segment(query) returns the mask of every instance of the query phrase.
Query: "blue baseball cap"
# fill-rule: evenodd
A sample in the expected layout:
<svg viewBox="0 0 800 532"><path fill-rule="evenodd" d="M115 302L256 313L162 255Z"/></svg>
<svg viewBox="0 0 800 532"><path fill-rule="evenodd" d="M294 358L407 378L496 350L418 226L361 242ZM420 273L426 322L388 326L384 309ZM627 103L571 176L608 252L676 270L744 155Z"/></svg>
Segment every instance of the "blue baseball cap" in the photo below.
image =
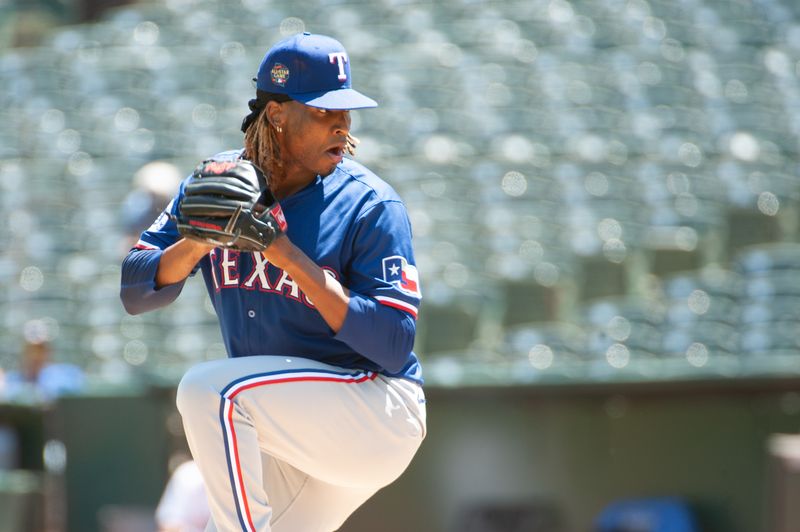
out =
<svg viewBox="0 0 800 532"><path fill-rule="evenodd" d="M341 43L330 37L306 32L291 36L276 43L266 54L259 68L256 80L257 90L273 93L284 94L292 99L313 107L336 110L344 110L377 107L377 102L352 88L349 57Z"/></svg>

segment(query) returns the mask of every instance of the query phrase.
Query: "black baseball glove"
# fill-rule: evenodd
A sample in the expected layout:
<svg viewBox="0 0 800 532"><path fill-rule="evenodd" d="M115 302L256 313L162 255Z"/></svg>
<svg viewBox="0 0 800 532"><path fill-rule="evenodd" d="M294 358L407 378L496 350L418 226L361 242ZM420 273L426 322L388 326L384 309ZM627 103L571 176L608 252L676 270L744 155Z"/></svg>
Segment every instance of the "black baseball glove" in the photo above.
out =
<svg viewBox="0 0 800 532"><path fill-rule="evenodd" d="M286 230L286 222L281 208L269 190L267 179L261 170L247 160L224 161L209 159L201 163L194 171L185 186L183 195L178 204L175 219L179 233L186 238L216 246L244 251L263 251L281 234Z"/></svg>

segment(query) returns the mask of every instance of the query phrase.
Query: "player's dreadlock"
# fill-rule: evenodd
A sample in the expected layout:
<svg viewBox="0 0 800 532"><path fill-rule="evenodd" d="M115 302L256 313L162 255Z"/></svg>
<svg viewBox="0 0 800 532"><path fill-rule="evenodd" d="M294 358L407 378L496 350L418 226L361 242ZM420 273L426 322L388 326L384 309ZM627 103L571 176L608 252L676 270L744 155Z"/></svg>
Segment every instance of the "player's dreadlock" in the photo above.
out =
<svg viewBox="0 0 800 532"><path fill-rule="evenodd" d="M276 101L280 102L289 101L289 97L281 94L269 93L262 91L257 91L257 98L251 99L248 103L251 112L243 121L241 128L245 135L244 143L245 151L245 156L249 159L272 179L280 178L283 164L281 159L280 146L277 136L277 131L274 125L270 123L266 111L268 101ZM356 148L360 140L348 133L346 138L345 153L351 156L355 155Z"/></svg>
<svg viewBox="0 0 800 532"><path fill-rule="evenodd" d="M262 170L272 180L280 177L283 164L281 158L280 148L275 127L268 120L266 109L261 109L246 129L244 143L246 157Z"/></svg>
<svg viewBox="0 0 800 532"><path fill-rule="evenodd" d="M249 100L248 105L251 112L243 120L241 129L245 134L244 145L245 149L244 154L270 178L271 182L280 178L282 166L280 148L275 127L270 123L266 112L266 108L269 101L285 102L290 100L289 96L257 90L257 98Z"/></svg>
<svg viewBox="0 0 800 532"><path fill-rule="evenodd" d="M349 156L354 156L357 147L360 142L358 138L353 136L348 132L346 139L346 144L344 150Z"/></svg>

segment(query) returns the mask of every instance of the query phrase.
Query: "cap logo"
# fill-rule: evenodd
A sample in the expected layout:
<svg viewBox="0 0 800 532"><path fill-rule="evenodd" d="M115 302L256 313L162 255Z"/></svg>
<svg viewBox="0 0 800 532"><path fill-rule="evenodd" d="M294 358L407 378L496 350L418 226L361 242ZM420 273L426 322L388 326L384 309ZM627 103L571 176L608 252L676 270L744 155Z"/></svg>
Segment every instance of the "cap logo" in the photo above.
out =
<svg viewBox="0 0 800 532"><path fill-rule="evenodd" d="M329 56L329 62L332 64L336 63L338 66L338 80L341 82L347 81L347 77L344 66L348 61L347 54L344 52L333 52L328 54Z"/></svg>
<svg viewBox="0 0 800 532"><path fill-rule="evenodd" d="M284 65L280 63L275 63L271 70L271 80L273 84L281 87L285 86L290 74L289 69Z"/></svg>

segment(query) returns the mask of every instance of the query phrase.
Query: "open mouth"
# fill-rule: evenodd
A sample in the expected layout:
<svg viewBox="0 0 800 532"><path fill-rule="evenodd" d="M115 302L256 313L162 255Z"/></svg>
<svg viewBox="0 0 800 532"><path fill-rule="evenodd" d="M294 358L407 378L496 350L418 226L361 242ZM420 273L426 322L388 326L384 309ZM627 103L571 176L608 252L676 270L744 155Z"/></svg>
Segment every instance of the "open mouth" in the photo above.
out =
<svg viewBox="0 0 800 532"><path fill-rule="evenodd" d="M327 154L332 158L338 160L342 160L344 153L344 148L341 146L336 146L326 150L326 154Z"/></svg>

